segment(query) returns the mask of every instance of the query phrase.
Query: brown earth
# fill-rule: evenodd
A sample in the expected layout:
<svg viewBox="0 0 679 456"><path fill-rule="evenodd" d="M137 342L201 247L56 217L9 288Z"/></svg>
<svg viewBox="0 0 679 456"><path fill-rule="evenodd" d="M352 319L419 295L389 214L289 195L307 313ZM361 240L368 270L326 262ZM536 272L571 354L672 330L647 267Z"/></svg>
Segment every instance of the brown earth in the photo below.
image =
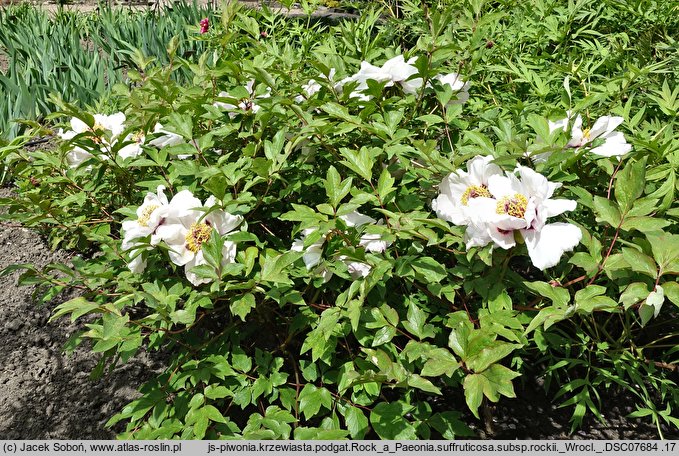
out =
<svg viewBox="0 0 679 456"><path fill-rule="evenodd" d="M63 347L68 337L83 326L71 324L67 317L48 323L53 306L73 296L62 296L47 306L40 305L32 296L34 287L17 287L19 271L0 278L0 439L110 439L116 435L103 427L106 421L130 401L139 396L137 390L142 383L152 377L162 367L155 356L144 353L97 381L90 380L88 376L98 361L98 355L90 351L87 343L79 346L70 357L63 354ZM52 262L67 262L71 254L64 252L51 252L36 233L3 221L0 225L0 270L12 264L31 263L40 267ZM0 197L7 197L11 193L6 189L1 189Z"/></svg>

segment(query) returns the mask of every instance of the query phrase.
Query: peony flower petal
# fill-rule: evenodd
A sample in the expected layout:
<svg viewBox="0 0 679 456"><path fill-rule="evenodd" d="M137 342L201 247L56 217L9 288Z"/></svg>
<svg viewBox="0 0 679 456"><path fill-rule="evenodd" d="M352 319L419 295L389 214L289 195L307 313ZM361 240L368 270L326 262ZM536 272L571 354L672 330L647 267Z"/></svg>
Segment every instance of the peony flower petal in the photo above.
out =
<svg viewBox="0 0 679 456"><path fill-rule="evenodd" d="M236 243L229 241L225 241L222 250L222 265L235 262L237 252L237 248Z"/></svg>
<svg viewBox="0 0 679 456"><path fill-rule="evenodd" d="M587 142L584 138L584 133L582 129L582 118L579 114L575 120L573 126L571 130L571 140L568 142L567 147L579 147L583 145Z"/></svg>
<svg viewBox="0 0 679 456"><path fill-rule="evenodd" d="M456 204L451 200L450 196L442 192L437 198L432 201L432 208L435 212L438 218L448 221L459 226L468 224L468 217L464 208L461 204Z"/></svg>
<svg viewBox="0 0 679 456"><path fill-rule="evenodd" d="M591 151L593 154L605 157L622 156L626 154L632 150L632 146L626 142L623 133L619 132L611 133L602 145L592 149Z"/></svg>
<svg viewBox="0 0 679 456"><path fill-rule="evenodd" d="M624 121L623 117L617 116L603 116L596 120L590 131L590 141L603 135L605 137L612 132L616 128Z"/></svg>
<svg viewBox="0 0 679 456"><path fill-rule="evenodd" d="M89 128L86 123L79 119L75 117L72 117L70 121L71 129L77 134L82 133L89 130ZM95 122L96 120L96 115L95 117Z"/></svg>
<svg viewBox="0 0 679 456"><path fill-rule="evenodd" d="M139 250L135 250L130 252L130 256L132 260L128 262L128 267L131 272L138 274L143 273L147 265L147 261Z"/></svg>
<svg viewBox="0 0 679 456"><path fill-rule="evenodd" d="M184 243L180 244L174 243L168 243L169 248L168 252L171 262L179 266L183 266L186 265L194 260L196 256L193 252L185 247ZM201 251L197 252L201 254Z"/></svg>
<svg viewBox="0 0 679 456"><path fill-rule="evenodd" d="M492 195L496 198L500 198L504 196L511 195L517 193L513 180L506 176L498 175L493 175L488 178L488 189Z"/></svg>
<svg viewBox="0 0 679 456"><path fill-rule="evenodd" d="M306 250L303 255L303 259L307 268L310 269L317 265L321 262L322 256L322 250L323 242L319 241L309 246Z"/></svg>
<svg viewBox="0 0 679 456"><path fill-rule="evenodd" d="M390 244L383 240L379 234L365 234L360 237L359 245L365 248L365 250L374 253L383 253Z"/></svg>
<svg viewBox="0 0 679 456"><path fill-rule="evenodd" d="M343 260L347 267L348 272L354 280L367 277L371 270L371 266L367 264L359 262L351 261L347 261Z"/></svg>
<svg viewBox="0 0 679 456"><path fill-rule="evenodd" d="M560 199L550 199L542 202L542 208L544 212L544 217L547 218L562 214L563 212L575 210L577 204L574 200Z"/></svg>
<svg viewBox="0 0 679 456"><path fill-rule="evenodd" d="M573 250L578 244L582 237L582 232L577 226L566 223L554 223L545 225L540 231L534 230L523 230L522 233L524 239L533 265L542 270L555 266L559 261L564 252Z"/></svg>
<svg viewBox="0 0 679 456"><path fill-rule="evenodd" d="M220 209L209 214L206 218L217 230L220 235L225 235L236 229L243 221L243 217L239 215L233 215Z"/></svg>
<svg viewBox="0 0 679 456"><path fill-rule="evenodd" d="M350 227L359 227L366 224L373 224L377 221L371 217L367 216L356 211L353 211L349 213L339 217Z"/></svg>

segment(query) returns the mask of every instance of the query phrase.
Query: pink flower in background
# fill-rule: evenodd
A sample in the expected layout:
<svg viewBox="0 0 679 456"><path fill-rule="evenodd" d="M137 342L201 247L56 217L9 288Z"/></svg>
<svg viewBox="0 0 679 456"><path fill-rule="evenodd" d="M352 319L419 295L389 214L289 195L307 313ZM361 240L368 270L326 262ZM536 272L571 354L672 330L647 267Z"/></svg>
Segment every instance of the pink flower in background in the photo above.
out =
<svg viewBox="0 0 679 456"><path fill-rule="evenodd" d="M207 33L209 29L209 19L207 18L205 18L200 21L200 33L203 34Z"/></svg>

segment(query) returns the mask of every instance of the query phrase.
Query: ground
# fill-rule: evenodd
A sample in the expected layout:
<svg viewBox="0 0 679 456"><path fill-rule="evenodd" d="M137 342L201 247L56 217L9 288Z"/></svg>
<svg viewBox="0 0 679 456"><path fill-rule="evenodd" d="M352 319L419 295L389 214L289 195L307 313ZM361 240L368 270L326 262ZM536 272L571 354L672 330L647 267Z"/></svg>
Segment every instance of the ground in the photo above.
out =
<svg viewBox="0 0 679 456"><path fill-rule="evenodd" d="M89 380L89 376L99 357L90 351L88 346L81 346L70 357L62 353L64 343L77 328L66 318L47 323L54 303L41 307L32 297L33 287L17 287L19 272L0 278L0 386L0 436L5 439L109 439L115 436L114 432L104 428L104 423L127 403L139 395L136 391L143 381L151 377L160 367L160 363L144 353L98 381ZM51 252L36 234L26 229L3 222L0 226L0 269L12 264L31 263L41 266L54 261L68 261L68 254L61 252ZM8 190L2 190L0 196L8 197Z"/></svg>

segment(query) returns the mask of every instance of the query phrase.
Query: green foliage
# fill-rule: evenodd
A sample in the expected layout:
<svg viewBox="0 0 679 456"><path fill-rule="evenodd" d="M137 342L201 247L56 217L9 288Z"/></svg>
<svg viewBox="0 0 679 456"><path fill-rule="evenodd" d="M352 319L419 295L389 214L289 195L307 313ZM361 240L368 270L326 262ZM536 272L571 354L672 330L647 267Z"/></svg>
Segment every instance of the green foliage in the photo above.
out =
<svg viewBox="0 0 679 456"><path fill-rule="evenodd" d="M651 419L659 431L677 427L677 326L679 246L676 168L679 162L676 110L677 16L668 3L612 1L535 2L403 2L382 12L364 8L359 19L332 25L282 17L265 8L257 13L227 3L196 55L188 55L186 39L168 40L168 55L149 65L150 51L110 51L116 61L139 68L114 89L108 101L126 113L125 130L117 136L97 126L92 112L54 98L58 110L49 120L80 119L84 129L52 150L24 149L31 135L20 136L0 151L18 187L17 197L3 201L8 218L41 231L53 245L83 252L68 265L19 265L4 271L23 269L22 284L39 285L47 302L66 287L79 290L82 296L57 306L53 318L89 316L84 330L71 344L89 341L102 358L95 374L131 357L142 347L170 354L166 371L142 387L142 394L108 422L122 427L121 438L319 438L449 439L471 435L468 425L489 403L516 396L515 383L529 365L546 365L545 384L562 407L570 407L574 431L589 413L603 421L601 393L615 386L634 398L637 410L630 418ZM554 181L555 198L576 200L577 208L559 216L581 231L581 241L552 267L534 267L528 239L511 248L467 246L468 229L437 218L431 207L442 181L476 155L492 155L494 163L510 173L520 163ZM237 227L221 232L213 221L198 249L204 261L194 268L176 260L177 248L194 260L188 230L173 244L152 229L130 244L123 222L144 226L144 199L160 201L161 185L171 199L185 190L202 202L194 225L227 216L242 217ZM412 94L387 81L367 80L361 97L352 96L361 81L337 83L355 74L363 60L378 65L400 54L412 59L423 84ZM623 117L618 129L633 148L618 159L591 152L607 142L603 136L575 148L573 119L580 114L584 125L579 139L585 141L595 120L608 115ZM463 90L441 82L440 76L456 72L470 84L468 101L462 105ZM124 158L120 152L139 131L147 136L138 155ZM141 41L123 27L105 32L109 42ZM565 129L549 125L573 112ZM89 155L74 163L72 154L80 149ZM320 88L311 95L307 90L312 77Z"/></svg>

